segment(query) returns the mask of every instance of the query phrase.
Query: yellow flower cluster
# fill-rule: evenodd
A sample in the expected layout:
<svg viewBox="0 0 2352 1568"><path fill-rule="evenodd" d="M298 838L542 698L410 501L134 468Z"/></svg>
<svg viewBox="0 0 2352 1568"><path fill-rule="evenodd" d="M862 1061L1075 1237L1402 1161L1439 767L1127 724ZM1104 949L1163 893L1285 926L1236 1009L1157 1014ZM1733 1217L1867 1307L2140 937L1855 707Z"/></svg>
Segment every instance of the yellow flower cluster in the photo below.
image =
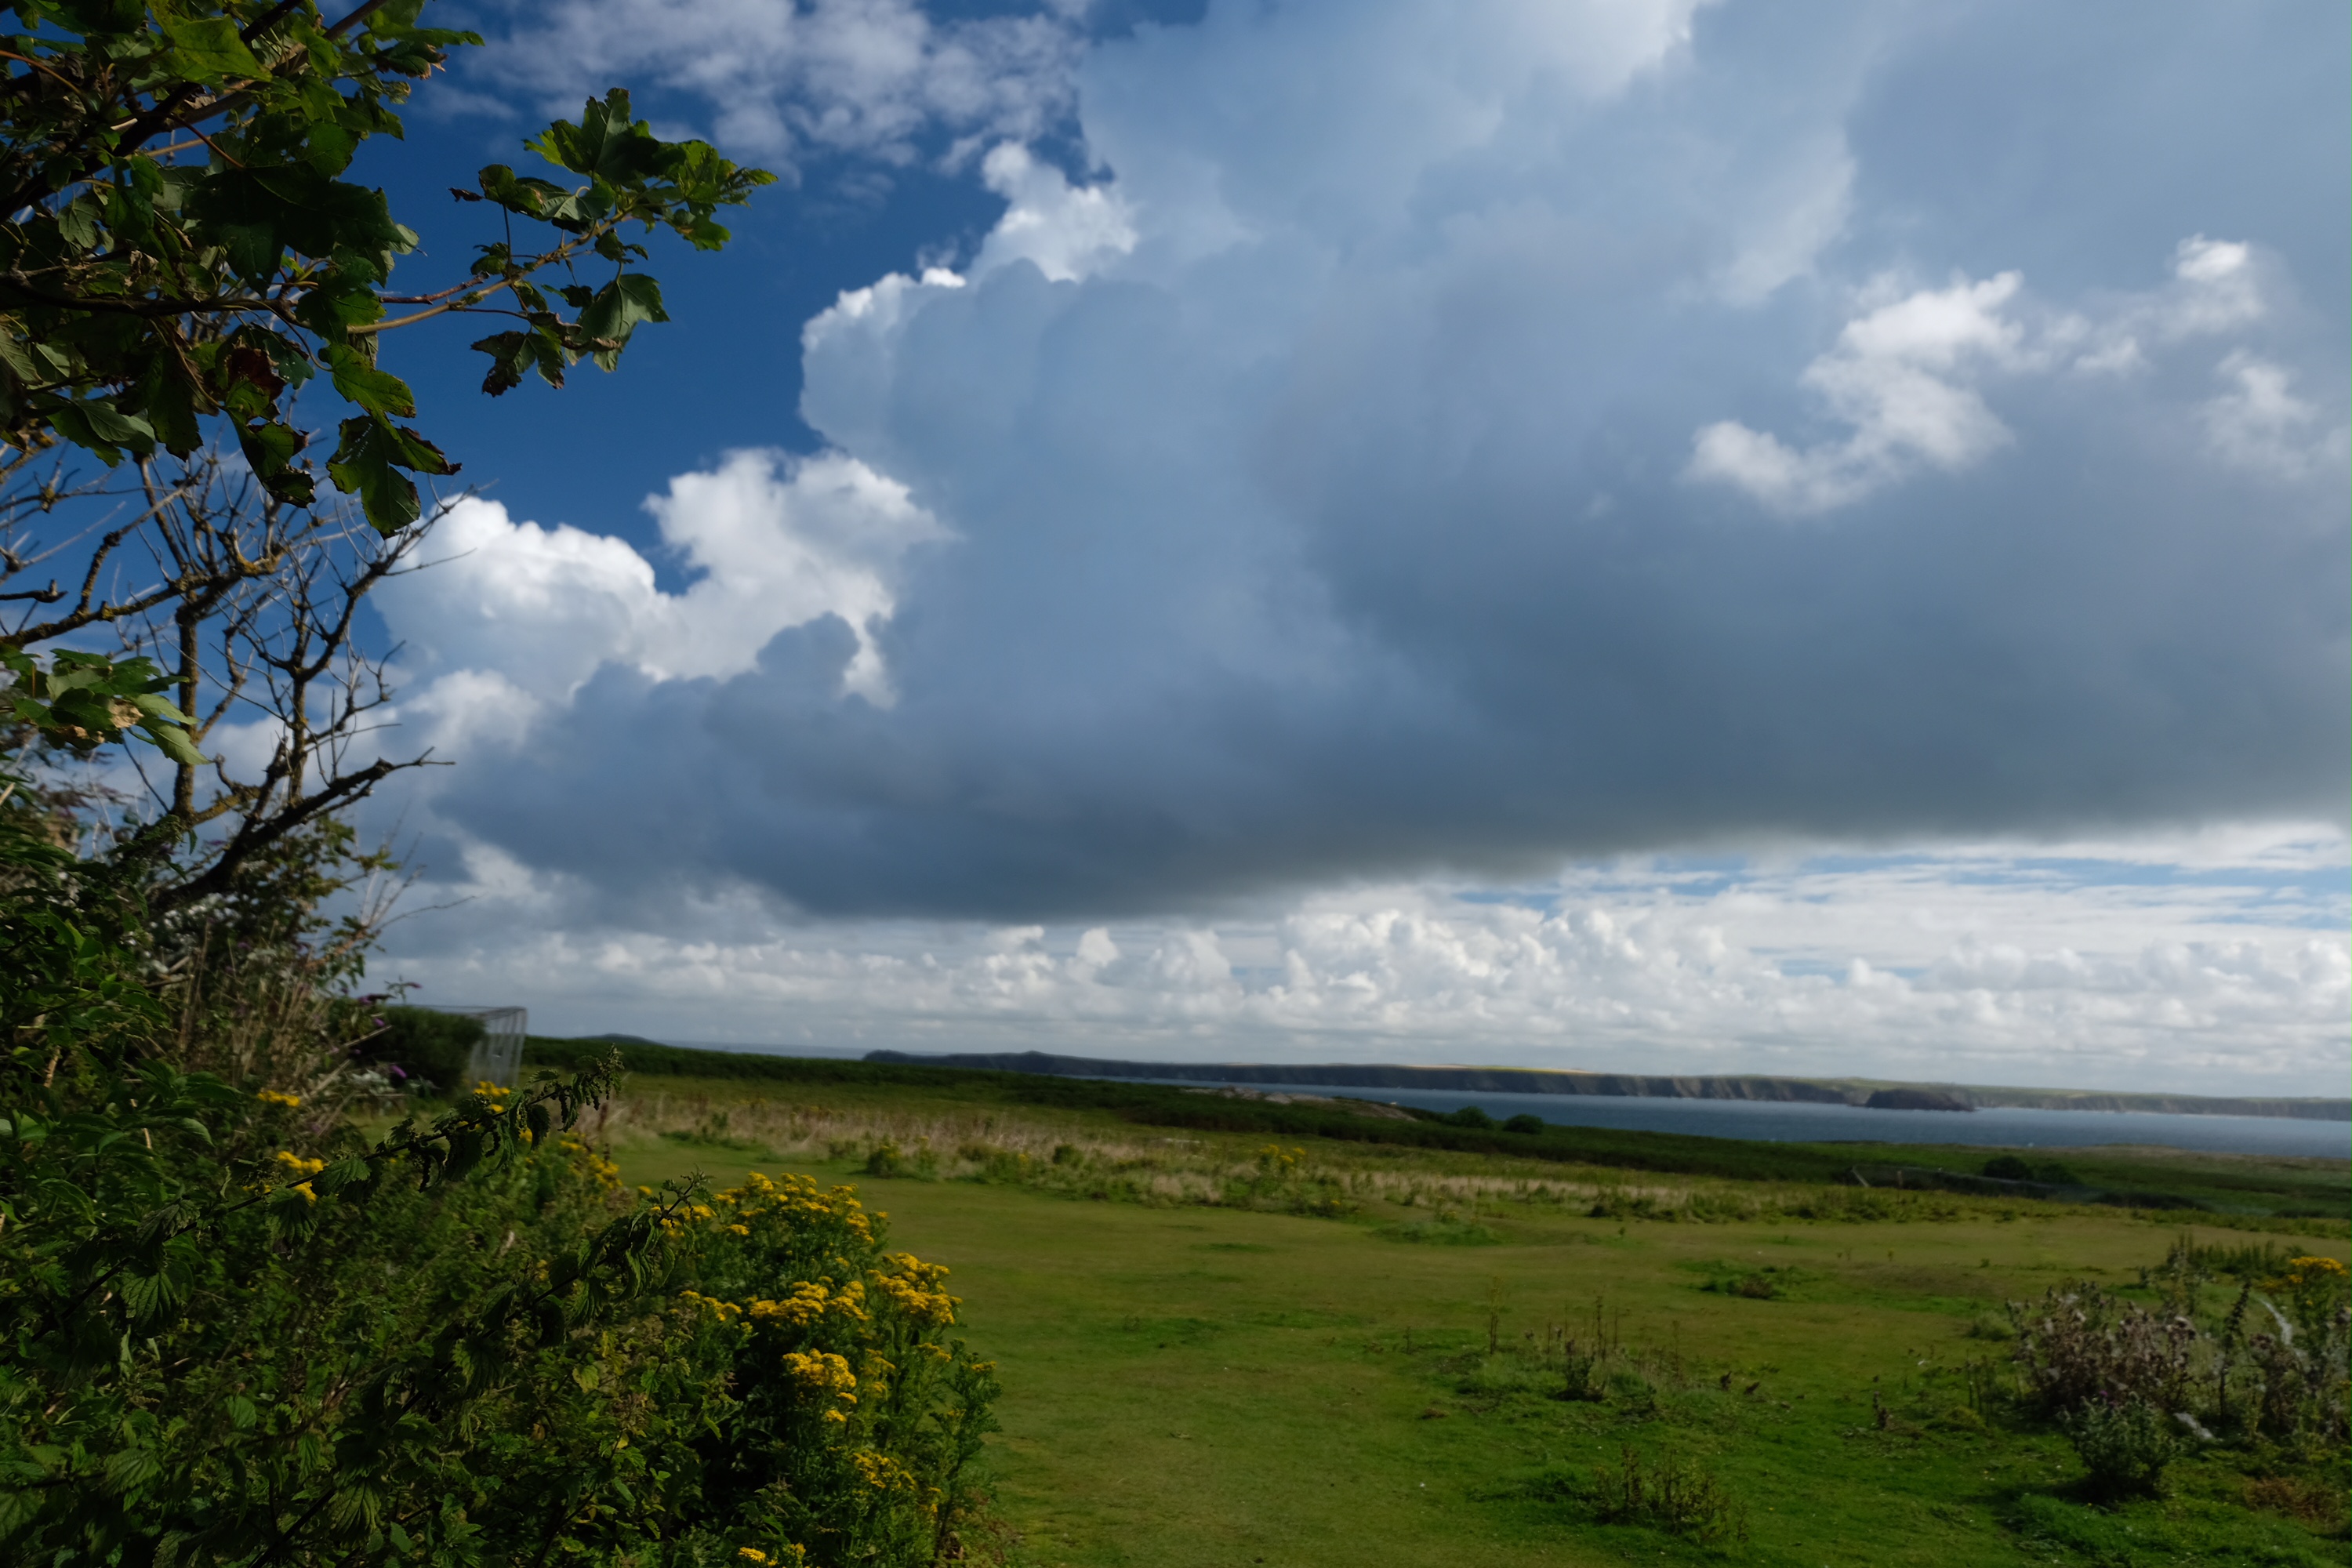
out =
<svg viewBox="0 0 2352 1568"><path fill-rule="evenodd" d="M602 1188L609 1192L620 1189L619 1168L616 1163L595 1151L583 1140L568 1136L559 1140L558 1147L560 1151L583 1163Z"/></svg>
<svg viewBox="0 0 2352 1568"><path fill-rule="evenodd" d="M256 1098L264 1103L297 1109L302 1101L299 1096L265 1089L257 1092Z"/></svg>
<svg viewBox="0 0 2352 1568"><path fill-rule="evenodd" d="M281 1149L273 1157L291 1175L305 1178L316 1175L325 1168L326 1162L317 1158L306 1158ZM310 1181L304 1178L294 1183L292 1190L300 1193L308 1202L315 1204L318 1199Z"/></svg>
<svg viewBox="0 0 2352 1568"><path fill-rule="evenodd" d="M1286 1148L1278 1144L1268 1144L1260 1149L1257 1157L1261 1168L1272 1172L1294 1170L1303 1160L1305 1152L1303 1147Z"/></svg>
<svg viewBox="0 0 2352 1568"><path fill-rule="evenodd" d="M877 1489L886 1490L894 1489L912 1491L917 1484L914 1476L889 1456L870 1450L859 1450L850 1456L864 1482Z"/></svg>
<svg viewBox="0 0 2352 1568"><path fill-rule="evenodd" d="M706 1296L691 1289L681 1291L681 1299L690 1306L708 1307L720 1323L728 1322L742 1314L743 1309L738 1305L720 1299Z"/></svg>
<svg viewBox="0 0 2352 1568"><path fill-rule="evenodd" d="M2334 1258L2312 1256L2298 1256L2290 1261L2288 1271L2284 1277L2265 1281L2265 1288L2274 1291L2300 1295L2308 1290L2343 1286L2352 1275L2344 1263Z"/></svg>
<svg viewBox="0 0 2352 1568"><path fill-rule="evenodd" d="M748 1175L743 1185L716 1194L713 1202L733 1212L730 1228L770 1212L790 1216L838 1218L860 1240L872 1240L871 1223L851 1188L839 1186L824 1192L813 1177L789 1174L777 1181L755 1171ZM712 1217L707 1210L698 1214L698 1219ZM736 1234L749 1234L747 1226Z"/></svg>
<svg viewBox="0 0 2352 1568"><path fill-rule="evenodd" d="M878 1288L917 1322L948 1327L955 1322L954 1309L960 1301L938 1288L949 1270L943 1266L925 1264L909 1253L898 1253L890 1258L899 1271L894 1274L877 1274L873 1277Z"/></svg>
<svg viewBox="0 0 2352 1568"><path fill-rule="evenodd" d="M857 1378L845 1358L835 1353L787 1352L782 1359L787 1373L815 1393L832 1394L839 1403L855 1405ZM835 1408L824 1412L828 1420L845 1421L846 1417Z"/></svg>
<svg viewBox="0 0 2352 1568"><path fill-rule="evenodd" d="M750 1305L750 1315L757 1321L779 1321L803 1329L816 1322L828 1313L860 1324L868 1321L863 1283L854 1280L835 1290L829 1276L818 1281L804 1281L795 1285L790 1296L782 1300L756 1300Z"/></svg>

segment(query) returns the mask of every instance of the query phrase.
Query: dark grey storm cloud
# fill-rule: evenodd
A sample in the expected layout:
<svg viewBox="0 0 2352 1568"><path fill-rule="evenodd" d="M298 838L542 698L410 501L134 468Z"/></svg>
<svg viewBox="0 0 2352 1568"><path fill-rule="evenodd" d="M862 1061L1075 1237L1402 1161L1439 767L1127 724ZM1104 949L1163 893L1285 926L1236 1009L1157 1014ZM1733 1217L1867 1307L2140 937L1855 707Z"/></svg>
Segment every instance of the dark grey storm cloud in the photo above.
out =
<svg viewBox="0 0 2352 1568"><path fill-rule="evenodd" d="M2341 813L2347 783L2347 23L2341 5L1659 5L1654 13L1351 4L1212 6L1207 20L1104 46L1082 68L1078 112L1101 168L1086 190L1011 152L987 164L1012 212L960 277L887 280L810 326L803 414L866 487L813 522L816 469L782 465L750 502L676 489L664 524L709 582L690 604L593 542L478 518L477 553L393 602L445 722L507 702L528 743L476 746L432 799L447 830L629 900L735 879L817 912L1036 917L1167 910L1274 886L1790 835L1859 841ZM510 588L525 579L615 606L600 621ZM712 654L726 624L770 640Z"/></svg>

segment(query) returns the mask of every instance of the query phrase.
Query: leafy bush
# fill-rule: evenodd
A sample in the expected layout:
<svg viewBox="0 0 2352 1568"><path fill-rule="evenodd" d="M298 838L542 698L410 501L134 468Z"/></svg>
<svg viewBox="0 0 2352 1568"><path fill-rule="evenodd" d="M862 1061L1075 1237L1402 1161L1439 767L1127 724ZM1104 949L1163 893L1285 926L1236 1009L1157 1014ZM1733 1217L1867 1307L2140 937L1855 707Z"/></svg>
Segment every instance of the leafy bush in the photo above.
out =
<svg viewBox="0 0 2352 1568"><path fill-rule="evenodd" d="M451 1092L467 1088L467 1075L472 1054L487 1035L480 1019L419 1007L394 1005L383 1008L384 1032L362 1047L375 1061L398 1067L409 1078L419 1079L437 1091Z"/></svg>
<svg viewBox="0 0 2352 1568"><path fill-rule="evenodd" d="M1981 1168L1981 1173L1988 1178L2016 1181L2028 1181L2033 1179L2033 1170L2022 1157L2012 1154L2002 1154L1986 1161Z"/></svg>
<svg viewBox="0 0 2352 1568"><path fill-rule="evenodd" d="M2153 1494L2159 1489L2163 1470L2178 1457L2181 1446L2172 1418L2143 1398L2131 1397L2116 1400L2093 1399L2063 1416L2060 1423L2087 1470L2089 1488L2103 1499Z"/></svg>
<svg viewBox="0 0 2352 1568"><path fill-rule="evenodd" d="M1633 1448L1625 1447L1616 1466L1596 1466L1587 1497L1597 1517L1605 1522L1645 1525L1706 1543L1729 1538L1745 1539L1748 1533L1747 1511L1709 1471L1671 1457L1647 1461Z"/></svg>
<svg viewBox="0 0 2352 1568"><path fill-rule="evenodd" d="M1541 1134L1546 1129L1546 1123L1543 1119L1529 1113L1517 1113L1503 1121L1502 1130L1508 1132L1525 1134Z"/></svg>
<svg viewBox="0 0 2352 1568"><path fill-rule="evenodd" d="M2093 1403L2147 1402L2168 1411L2184 1408L2199 1333L2195 1324L2184 1314L2156 1314L2084 1282L2049 1290L2039 1310L2011 1302L2009 1311L2019 1339L2014 1356L2023 1371L2030 1396L2044 1415L2063 1417Z"/></svg>
<svg viewBox="0 0 2352 1568"><path fill-rule="evenodd" d="M1496 1121L1482 1109L1475 1106L1465 1106L1445 1116L1443 1120L1450 1125L1482 1131L1496 1129L1497 1125Z"/></svg>
<svg viewBox="0 0 2352 1568"><path fill-rule="evenodd" d="M730 1194L621 1193L614 1167L569 1131L616 1082L618 1060L525 1091L469 1094L426 1127L411 1119L371 1142L337 1111L357 1005L319 994L320 977L345 972L299 900L201 909L161 933L142 922L137 889L0 814L0 1561L58 1565L522 1562L675 1564L717 1561L921 1565L949 1552L971 1506L968 1465L990 1424L991 1371L949 1337L955 1313L937 1269L886 1249L880 1230L845 1191L756 1180Z"/></svg>

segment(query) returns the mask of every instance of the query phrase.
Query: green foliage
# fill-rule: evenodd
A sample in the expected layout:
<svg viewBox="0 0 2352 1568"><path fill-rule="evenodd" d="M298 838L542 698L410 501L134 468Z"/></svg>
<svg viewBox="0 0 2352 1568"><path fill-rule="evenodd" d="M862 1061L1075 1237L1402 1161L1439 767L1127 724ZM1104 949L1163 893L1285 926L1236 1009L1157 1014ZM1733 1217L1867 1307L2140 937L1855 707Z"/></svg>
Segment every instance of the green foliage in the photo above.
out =
<svg viewBox="0 0 2352 1568"><path fill-rule="evenodd" d="M419 1007L394 1005L383 1009L383 1033L362 1047L378 1062L397 1065L406 1074L438 1090L452 1091L466 1088L465 1076L473 1050L486 1037L484 1025L477 1018Z"/></svg>
<svg viewBox="0 0 2352 1568"><path fill-rule="evenodd" d="M1475 1106L1466 1106L1446 1115L1444 1119L1450 1125L1481 1131L1492 1130L1497 1127L1497 1121L1482 1109Z"/></svg>
<svg viewBox="0 0 2352 1568"><path fill-rule="evenodd" d="M2033 1179L2033 1168L2022 1158L2014 1154L2001 1154L1986 1161L1980 1173L1989 1178L2014 1181L2029 1181Z"/></svg>
<svg viewBox="0 0 2352 1568"><path fill-rule="evenodd" d="M2168 1415L2147 1400L2135 1397L2117 1401L2094 1400L2067 1414L2061 1423L2088 1473L2088 1485L2095 1495L2108 1499L2157 1493L2165 1469L2178 1456L2182 1446Z"/></svg>
<svg viewBox="0 0 2352 1568"><path fill-rule="evenodd" d="M194 721L163 695L174 683L145 658L113 659L79 650L58 649L45 668L19 648L0 645L0 668L10 676L10 684L0 691L0 721L37 732L74 753L87 755L101 744L124 741L127 731L136 731L175 761L200 764L204 759L187 734Z"/></svg>
<svg viewBox="0 0 2352 1568"><path fill-rule="evenodd" d="M1627 1445L1615 1464L1596 1466L1585 1495L1596 1517L1605 1522L1642 1524L1705 1543L1745 1537L1748 1531L1746 1508L1729 1494L1717 1477L1696 1464L1668 1456L1649 1459Z"/></svg>
<svg viewBox="0 0 2352 1568"><path fill-rule="evenodd" d="M413 87L477 35L422 26L423 0L361 4L333 21L309 5L245 0L145 8L83 0L16 0L0 115L0 438L23 448L66 441L112 465L163 448L185 458L200 445L205 419L225 419L256 477L279 502L310 505L318 481L286 394L320 376L359 413L341 422L327 472L383 534L404 529L422 513L414 475L447 476L458 466L405 420L417 413L410 388L375 363L379 334L446 314L498 315L515 324L473 344L490 360L484 389L496 395L533 374L555 385L582 357L611 370L639 324L667 320L656 279L629 267L648 253L622 237L630 223L716 249L730 237L714 215L772 176L734 165L705 143L660 141L618 89L525 143L570 184L488 165L457 199L498 209L500 238L481 245L467 276L419 293L389 292L396 260L421 249L419 233L394 216L383 193L342 178L362 142L402 133L400 110ZM516 224L553 231L545 243L516 244ZM544 289L531 279L553 269L565 282Z"/></svg>
<svg viewBox="0 0 2352 1568"><path fill-rule="evenodd" d="M333 881L339 824L252 863L248 884L172 930L143 921L135 887L43 836L39 813L0 808L0 1562L55 1564L282 1563L926 1563L950 1551L971 1504L967 1468L990 1425L992 1371L947 1336L956 1314L937 1268L885 1249L882 1230L846 1191L759 1178L711 1198L692 1181L632 1194L575 1129L617 1082L616 1058L523 1091L471 1094L425 1125L412 1117L372 1141L334 1110L347 1005L318 1000L315 986L352 971L302 892Z"/></svg>
<svg viewBox="0 0 2352 1568"><path fill-rule="evenodd" d="M1522 1134L1541 1134L1547 1128L1543 1119L1528 1113L1518 1113L1508 1118L1501 1124L1504 1131Z"/></svg>
<svg viewBox="0 0 2352 1568"><path fill-rule="evenodd" d="M1489 1246L1500 1244L1502 1237L1490 1227L1465 1220L1452 1214L1442 1214L1431 1219L1397 1222L1378 1227L1377 1233L1391 1240L1427 1245L1450 1246Z"/></svg>

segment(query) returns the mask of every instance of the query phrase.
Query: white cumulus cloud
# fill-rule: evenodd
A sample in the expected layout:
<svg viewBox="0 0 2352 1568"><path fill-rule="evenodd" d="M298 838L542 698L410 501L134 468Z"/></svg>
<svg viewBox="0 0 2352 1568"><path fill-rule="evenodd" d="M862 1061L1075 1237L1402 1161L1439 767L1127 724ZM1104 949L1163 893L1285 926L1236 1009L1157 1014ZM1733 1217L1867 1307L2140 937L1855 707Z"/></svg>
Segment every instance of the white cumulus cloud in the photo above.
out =
<svg viewBox="0 0 2352 1568"><path fill-rule="evenodd" d="M417 689L403 704L444 746L496 734L518 735L538 711L564 704L601 667L626 665L656 680L724 678L748 670L778 631L837 616L856 637L856 650L841 675L841 689L878 704L891 701L890 678L874 638L894 609L895 581L907 551L945 533L900 486L846 456L788 458L772 451L734 452L713 470L682 475L646 504L693 579L681 594L660 590L654 565L625 542L570 527L514 521L500 502L463 500L439 521L421 568L381 590L382 607L406 640L402 664Z"/></svg>

